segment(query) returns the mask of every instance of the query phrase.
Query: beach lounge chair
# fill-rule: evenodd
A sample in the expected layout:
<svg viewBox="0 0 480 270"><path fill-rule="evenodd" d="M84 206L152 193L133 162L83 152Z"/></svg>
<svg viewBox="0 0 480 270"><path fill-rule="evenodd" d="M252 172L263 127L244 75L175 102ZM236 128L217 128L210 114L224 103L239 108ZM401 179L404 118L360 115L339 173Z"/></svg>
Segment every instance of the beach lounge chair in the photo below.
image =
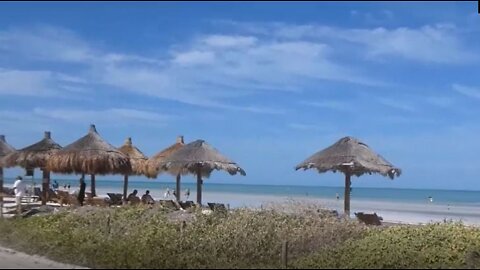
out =
<svg viewBox="0 0 480 270"><path fill-rule="evenodd" d="M80 206L78 205L80 205L76 196L68 193L67 191L59 191L61 190L57 191L57 194L59 198L59 202L62 207L63 205L63 204Z"/></svg>
<svg viewBox="0 0 480 270"><path fill-rule="evenodd" d="M107 193L110 199L110 205L122 205L123 203L123 195L118 193Z"/></svg>
<svg viewBox="0 0 480 270"><path fill-rule="evenodd" d="M160 200L159 202L160 204L163 208L176 211L181 209L181 207L178 203L173 200Z"/></svg>
<svg viewBox="0 0 480 270"><path fill-rule="evenodd" d="M107 207L111 205L110 202L111 201L107 198L93 197L87 197L86 200L86 204L93 206Z"/></svg>
<svg viewBox="0 0 480 270"><path fill-rule="evenodd" d="M207 204L212 211L215 212L222 212L226 213L227 211L227 209L224 204L216 203L207 203Z"/></svg>
<svg viewBox="0 0 480 270"><path fill-rule="evenodd" d="M34 195L40 197L41 197L42 193L41 189L39 187L35 187L34 190Z"/></svg>
<svg viewBox="0 0 480 270"><path fill-rule="evenodd" d="M50 189L46 192L48 193L47 198L47 202L51 202L60 203L60 199L56 192L54 190Z"/></svg>
<svg viewBox="0 0 480 270"><path fill-rule="evenodd" d="M3 193L4 197L14 197L15 195L15 193L13 189L12 188L4 187L3 188Z"/></svg>
<svg viewBox="0 0 480 270"><path fill-rule="evenodd" d="M359 221L364 223L367 225L374 225L378 226L382 225L381 220L382 222L383 218L378 216L376 213L372 214L366 214L362 212L358 212L360 213L355 213L355 215Z"/></svg>
<svg viewBox="0 0 480 270"><path fill-rule="evenodd" d="M180 207L184 210L188 210L194 208L196 204L192 201L187 201L183 202L181 201L177 203L181 204L180 205Z"/></svg>

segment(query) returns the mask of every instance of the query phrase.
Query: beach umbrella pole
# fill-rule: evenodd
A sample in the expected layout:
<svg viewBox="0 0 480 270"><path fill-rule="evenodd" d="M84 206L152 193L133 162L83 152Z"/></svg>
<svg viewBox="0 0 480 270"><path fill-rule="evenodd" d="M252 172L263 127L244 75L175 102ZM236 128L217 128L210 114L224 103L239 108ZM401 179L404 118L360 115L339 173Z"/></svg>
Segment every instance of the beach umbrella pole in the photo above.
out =
<svg viewBox="0 0 480 270"><path fill-rule="evenodd" d="M199 168L197 171L197 202L201 207L202 201L202 183L201 172Z"/></svg>
<svg viewBox="0 0 480 270"><path fill-rule="evenodd" d="M345 173L345 182L344 207L344 212L347 217L351 216L350 215L350 193L351 181L351 177L350 173Z"/></svg>
<svg viewBox="0 0 480 270"><path fill-rule="evenodd" d="M180 201L181 197L180 193L181 187L180 183L181 177L181 176L179 173L176 178L176 200L179 201Z"/></svg>
<svg viewBox="0 0 480 270"><path fill-rule="evenodd" d="M128 184L128 175L124 175L124 180L123 195L123 200L125 203L127 198Z"/></svg>
<svg viewBox="0 0 480 270"><path fill-rule="evenodd" d="M42 205L46 205L47 201L47 197L50 183L50 173L48 170L44 169L42 169Z"/></svg>
<svg viewBox="0 0 480 270"><path fill-rule="evenodd" d="M95 197L96 197L96 193L95 180L95 176L93 173L91 176L91 192L92 198Z"/></svg>

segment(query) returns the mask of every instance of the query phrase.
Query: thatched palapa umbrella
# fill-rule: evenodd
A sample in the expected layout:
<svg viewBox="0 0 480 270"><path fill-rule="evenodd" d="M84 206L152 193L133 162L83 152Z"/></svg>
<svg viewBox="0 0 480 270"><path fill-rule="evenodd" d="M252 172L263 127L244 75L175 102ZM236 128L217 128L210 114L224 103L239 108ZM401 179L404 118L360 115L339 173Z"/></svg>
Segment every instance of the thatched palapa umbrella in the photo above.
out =
<svg viewBox="0 0 480 270"><path fill-rule="evenodd" d="M100 137L96 130L95 125L91 125L88 134L59 151L48 160L47 168L53 172L71 174L69 173L83 174L91 174L91 192L92 196L96 196L95 181L95 175L118 174L126 175L131 173L131 165L128 157L113 146Z"/></svg>
<svg viewBox="0 0 480 270"><path fill-rule="evenodd" d="M51 133L46 130L44 139L36 143L7 155L3 160L6 167L12 167L19 166L28 169L40 168L43 172L42 189L42 204L45 205L47 200L47 196L50 183L50 170L46 166L47 162L50 157L61 149L60 145L51 139Z"/></svg>
<svg viewBox="0 0 480 270"><path fill-rule="evenodd" d="M132 140L129 136L125 142L119 149L119 151L125 154L130 160L131 165L132 169L132 175L139 175L146 174L146 162L148 158L136 147L132 144ZM125 201L127 197L128 183L128 179L129 175L125 173L124 178L124 182L123 197Z"/></svg>
<svg viewBox="0 0 480 270"><path fill-rule="evenodd" d="M350 197L351 175L359 176L366 174L378 173L384 176L388 176L392 179L396 176L400 176L401 170L396 168L382 157L371 150L367 145L352 137L344 137L330 147L316 153L303 162L296 166L296 170L301 169L306 170L312 168L316 168L320 174L329 171L339 171L345 174L345 185L344 208L345 213L348 217L350 213Z"/></svg>
<svg viewBox="0 0 480 270"><path fill-rule="evenodd" d="M6 142L5 137L4 135L0 135L0 216L3 216L3 187L4 183L3 168L3 161L4 157L11 153L15 152L16 150Z"/></svg>
<svg viewBox="0 0 480 270"><path fill-rule="evenodd" d="M234 162L222 155L215 149L202 140L198 140L184 146L173 154L165 158L165 159L160 165L160 170L176 173L184 171L197 175L197 203L201 205L202 199L202 185L203 183L202 176L209 177L213 170L223 170L228 172L229 174L234 175L238 173L245 176L246 175L245 171Z"/></svg>
<svg viewBox="0 0 480 270"><path fill-rule="evenodd" d="M160 171L160 165L166 158L174 153L180 149L185 145L183 136L177 136L176 143L161 151L153 156L147 161L146 171L148 178L156 178ZM181 198L180 184L181 176L182 172L177 172L169 171L176 176L176 198L179 202Z"/></svg>

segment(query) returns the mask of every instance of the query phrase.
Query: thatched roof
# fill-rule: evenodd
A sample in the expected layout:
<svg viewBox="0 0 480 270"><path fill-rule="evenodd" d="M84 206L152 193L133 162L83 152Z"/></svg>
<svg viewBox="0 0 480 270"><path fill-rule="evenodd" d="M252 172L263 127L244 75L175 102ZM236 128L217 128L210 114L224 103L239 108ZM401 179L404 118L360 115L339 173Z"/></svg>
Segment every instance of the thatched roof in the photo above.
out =
<svg viewBox="0 0 480 270"><path fill-rule="evenodd" d="M132 173L135 174L140 175L145 173L146 167L146 162L148 158L136 147L132 144L132 139L129 137L122 146L118 148L119 151L123 153L129 157L132 168Z"/></svg>
<svg viewBox="0 0 480 270"><path fill-rule="evenodd" d="M104 140L100 136L97 132L95 126L91 125L88 134L59 151L49 159L47 166L50 171L60 173L73 173L98 174L102 175L109 174L131 174L131 166L129 158L124 154Z"/></svg>
<svg viewBox="0 0 480 270"><path fill-rule="evenodd" d="M45 136L42 140L36 143L24 148L9 154L3 158L3 162L6 167L11 167L20 166L24 168L44 168L46 165L48 159L55 153L61 149L61 146L51 139L51 133L46 130Z"/></svg>
<svg viewBox="0 0 480 270"><path fill-rule="evenodd" d="M9 154L12 153L16 151L13 147L6 142L5 135L0 135L0 167L3 167L3 158Z"/></svg>
<svg viewBox="0 0 480 270"><path fill-rule="evenodd" d="M213 170L223 170L232 175L239 173L242 175L246 175L245 171L234 162L222 155L215 149L202 140L198 140L184 146L169 156L168 155L160 165L160 170L173 172L186 171L190 173L196 174L199 168L202 175L208 177Z"/></svg>
<svg viewBox="0 0 480 270"><path fill-rule="evenodd" d="M360 176L366 173L370 174L374 173L378 173L384 176L388 176L392 179L396 176L400 176L401 170L396 168L382 157L371 150L367 145L352 137L346 137L341 139L330 147L316 153L296 167L296 170L301 169L307 170L305 169L315 168L321 173L329 171L339 171L353 175Z"/></svg>
<svg viewBox="0 0 480 270"><path fill-rule="evenodd" d="M146 167L146 173L147 177L151 178L155 178L157 177L159 173L160 165L165 159L167 157L174 153L180 149L185 145L183 136L178 136L175 143L151 157L147 162Z"/></svg>

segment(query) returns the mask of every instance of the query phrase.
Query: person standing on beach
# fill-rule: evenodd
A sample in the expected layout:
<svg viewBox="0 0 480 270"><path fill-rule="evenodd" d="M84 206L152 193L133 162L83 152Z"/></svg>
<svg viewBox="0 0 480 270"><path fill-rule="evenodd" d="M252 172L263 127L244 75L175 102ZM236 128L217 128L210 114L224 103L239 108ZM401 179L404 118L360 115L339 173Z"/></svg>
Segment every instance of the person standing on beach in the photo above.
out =
<svg viewBox="0 0 480 270"><path fill-rule="evenodd" d="M190 190L191 189L187 188L185 194L185 195L187 199L187 201L190 195Z"/></svg>
<svg viewBox="0 0 480 270"><path fill-rule="evenodd" d="M83 177L81 178L80 179L80 189L77 196L79 202L82 207L84 202L85 196L86 185Z"/></svg>
<svg viewBox="0 0 480 270"><path fill-rule="evenodd" d="M170 197L170 189L167 187L166 191L164 195L164 198L166 198Z"/></svg>
<svg viewBox="0 0 480 270"><path fill-rule="evenodd" d="M58 182L55 180L54 181L54 182L52 186L53 190L56 190L54 191L58 190L59 186Z"/></svg>
<svg viewBox="0 0 480 270"><path fill-rule="evenodd" d="M24 195L25 197L26 189L26 185L23 181L23 180L21 176L17 176L16 180L13 187L15 194L15 200L18 214L21 214L22 210L21 205L21 199Z"/></svg>
<svg viewBox="0 0 480 270"><path fill-rule="evenodd" d="M340 198L339 193L336 193L336 199L339 200Z"/></svg>

